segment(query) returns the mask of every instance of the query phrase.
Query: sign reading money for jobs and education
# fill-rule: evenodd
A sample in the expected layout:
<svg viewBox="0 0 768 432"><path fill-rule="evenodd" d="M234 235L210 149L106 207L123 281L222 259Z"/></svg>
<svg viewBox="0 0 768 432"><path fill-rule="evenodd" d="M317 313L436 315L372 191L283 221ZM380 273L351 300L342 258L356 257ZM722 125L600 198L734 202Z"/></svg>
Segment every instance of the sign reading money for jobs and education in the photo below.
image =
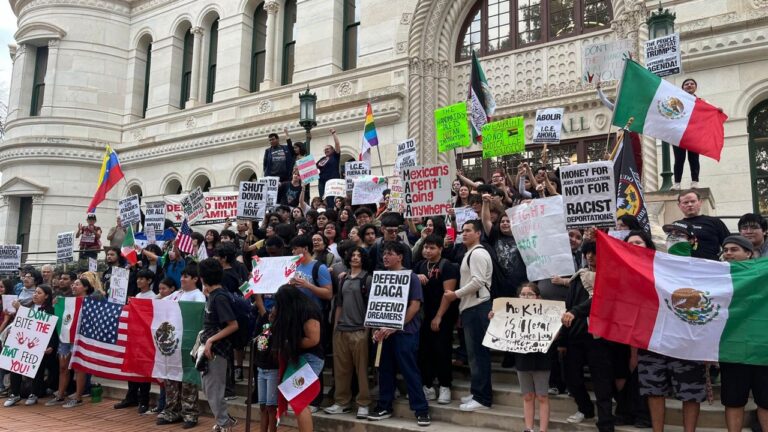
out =
<svg viewBox="0 0 768 432"><path fill-rule="evenodd" d="M603 82L617 80L621 79L625 60L631 58L632 48L632 41L628 39L615 40L615 41L586 45L583 48L582 62L583 66L583 72L582 79L584 83L591 83L596 81Z"/></svg>
<svg viewBox="0 0 768 432"><path fill-rule="evenodd" d="M185 214L187 215L188 222L191 224L205 217L206 209L205 197L200 187L199 186L191 192L188 195L181 199L181 205Z"/></svg>
<svg viewBox="0 0 768 432"><path fill-rule="evenodd" d="M150 202L145 202L145 214L144 225L145 233L151 227L156 234L164 232L165 220L165 212L166 210L164 201L154 201Z"/></svg>
<svg viewBox="0 0 768 432"><path fill-rule="evenodd" d="M313 156L312 155L308 155L302 158L301 158L296 161L296 166L298 169L302 184L303 185L309 184L314 181L318 181L320 173Z"/></svg>
<svg viewBox="0 0 768 432"><path fill-rule="evenodd" d="M403 188L403 216L407 218L446 215L451 207L451 180L449 176L450 171L448 164L440 164L404 169L401 174L404 183Z"/></svg>
<svg viewBox="0 0 768 432"><path fill-rule="evenodd" d="M556 144L560 142L563 116L564 112L564 108L548 108L537 110L534 128L533 139L533 143L540 144Z"/></svg>
<svg viewBox="0 0 768 432"><path fill-rule="evenodd" d="M398 144L397 149L397 156L394 169L397 174L403 169L417 166L417 152L414 138L410 138Z"/></svg>
<svg viewBox="0 0 768 432"><path fill-rule="evenodd" d="M494 122L487 123L483 126L482 135L483 158L489 158L524 152L525 147L524 120L521 115L520 117L513 117Z"/></svg>
<svg viewBox="0 0 768 432"><path fill-rule="evenodd" d="M350 161L345 163L345 170L346 188L347 192L353 192L354 184L355 180L360 178L364 176L371 176L371 171L369 163L364 161Z"/></svg>
<svg viewBox="0 0 768 432"><path fill-rule="evenodd" d="M371 328L391 328L399 330L403 330L408 304L408 298L412 271L407 269L402 271L375 271L373 274L371 288L365 318L364 326Z"/></svg>
<svg viewBox="0 0 768 432"><path fill-rule="evenodd" d="M494 315L490 322L483 340L483 345L489 348L501 351L521 353L547 353L561 326L561 317L566 311L565 302L536 299L510 298L496 298L493 303Z"/></svg>
<svg viewBox="0 0 768 432"><path fill-rule="evenodd" d="M44 354L51 337L56 328L58 317L41 311L36 311L26 307L20 307L17 312L7 338L0 352L0 368L31 378L34 378L42 364Z"/></svg>
<svg viewBox="0 0 768 432"><path fill-rule="evenodd" d="M69 263L74 261L73 253L74 249L74 232L66 232L62 233L57 233L57 264Z"/></svg>
<svg viewBox="0 0 768 432"><path fill-rule="evenodd" d="M680 46L679 33L675 33L651 40L645 42L646 69L660 77L675 75L682 73L682 66Z"/></svg>
<svg viewBox="0 0 768 432"><path fill-rule="evenodd" d="M466 102L459 102L459 103L438 109L434 113L436 133L436 138L439 152L445 152L460 147L468 147L472 142L467 117L467 109Z"/></svg>
<svg viewBox="0 0 768 432"><path fill-rule="evenodd" d="M610 160L593 162L560 167L560 175L567 228L581 228L595 226L613 228L616 223L616 199L613 164Z"/></svg>
<svg viewBox="0 0 768 432"><path fill-rule="evenodd" d="M239 186L237 204L237 214L239 219L252 220L258 220L259 204L263 205L266 198L266 188L264 184L256 182L250 182L242 181Z"/></svg>
<svg viewBox="0 0 768 432"><path fill-rule="evenodd" d="M118 201L119 216L121 220L121 224L125 227L141 222L141 215L139 199L138 195L132 195Z"/></svg>
<svg viewBox="0 0 768 432"><path fill-rule="evenodd" d="M0 273L14 273L18 271L21 263L21 245L15 244L17 245L0 245Z"/></svg>

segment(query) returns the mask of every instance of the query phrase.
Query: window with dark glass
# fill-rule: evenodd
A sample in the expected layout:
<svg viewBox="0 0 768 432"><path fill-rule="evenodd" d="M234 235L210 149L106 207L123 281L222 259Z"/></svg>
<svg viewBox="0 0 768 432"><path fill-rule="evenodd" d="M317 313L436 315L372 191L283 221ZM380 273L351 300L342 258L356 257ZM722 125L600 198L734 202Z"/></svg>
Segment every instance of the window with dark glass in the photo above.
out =
<svg viewBox="0 0 768 432"><path fill-rule="evenodd" d="M542 7L541 0L518 0L517 5L517 41L520 46L540 41L542 36L542 17L541 13Z"/></svg>
<svg viewBox="0 0 768 432"><path fill-rule="evenodd" d="M750 171L752 182L753 206L755 212L764 215L768 214L768 99L759 104L750 111L748 118L749 148Z"/></svg>
<svg viewBox="0 0 768 432"><path fill-rule="evenodd" d="M470 13L471 18L464 32L463 41L460 45L460 52L459 54L460 58L470 58L473 51L479 51L481 43L482 13L480 9L476 7L476 11Z"/></svg>
<svg viewBox="0 0 768 432"><path fill-rule="evenodd" d="M30 116L39 116L41 108L43 103L45 86L45 78L47 70L48 52L48 46L43 46L41 47L37 47L36 52L35 65L31 103Z"/></svg>
<svg viewBox="0 0 768 432"><path fill-rule="evenodd" d="M358 38L358 34L360 23L360 14L361 0L344 0L344 29L343 50L342 69L347 70L356 68L359 53Z"/></svg>
<svg viewBox="0 0 768 432"><path fill-rule="evenodd" d="M149 91L150 76L151 64L152 44L148 44L147 48L145 69L144 80L143 99L142 106L142 117L146 117L147 107L148 109Z"/></svg>
<svg viewBox="0 0 768 432"><path fill-rule="evenodd" d="M282 80L281 81L283 85L292 83L294 68L295 43L296 45L294 28L296 20L296 15L297 11L296 4L296 0L287 0L285 6L284 15L283 38Z"/></svg>
<svg viewBox="0 0 768 432"><path fill-rule="evenodd" d="M253 19L252 43L251 56L250 87L250 91L254 92L259 90L260 83L264 80L266 49L266 28L267 14L263 7L263 3L256 7Z"/></svg>
<svg viewBox="0 0 768 432"><path fill-rule="evenodd" d="M192 68L192 61L194 38L191 31L187 31L184 37L182 63L181 90L179 107L183 109L190 96Z"/></svg>
<svg viewBox="0 0 768 432"><path fill-rule="evenodd" d="M217 53L218 35L219 19L217 19L212 23L209 35L208 71L206 91L206 103L210 103L213 102L213 96L215 92L216 75Z"/></svg>

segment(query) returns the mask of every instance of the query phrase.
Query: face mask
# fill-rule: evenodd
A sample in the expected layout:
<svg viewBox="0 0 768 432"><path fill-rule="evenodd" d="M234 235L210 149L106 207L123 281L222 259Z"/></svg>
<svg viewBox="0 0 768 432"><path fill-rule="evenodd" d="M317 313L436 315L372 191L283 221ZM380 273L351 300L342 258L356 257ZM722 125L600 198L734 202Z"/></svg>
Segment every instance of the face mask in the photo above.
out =
<svg viewBox="0 0 768 432"><path fill-rule="evenodd" d="M692 251L692 247L690 243L687 238L682 237L674 235L667 236L666 242L667 252L670 254L680 256L691 256Z"/></svg>

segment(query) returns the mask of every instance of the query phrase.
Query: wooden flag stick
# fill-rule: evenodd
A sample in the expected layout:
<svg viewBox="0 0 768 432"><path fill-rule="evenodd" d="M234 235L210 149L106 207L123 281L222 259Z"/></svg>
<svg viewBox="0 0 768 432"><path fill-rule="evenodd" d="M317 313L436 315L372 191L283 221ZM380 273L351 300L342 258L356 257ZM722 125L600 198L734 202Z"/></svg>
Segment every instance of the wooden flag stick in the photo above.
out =
<svg viewBox="0 0 768 432"><path fill-rule="evenodd" d="M382 353L383 344L384 340L378 341L374 367L378 368L380 364L380 361Z"/></svg>
<svg viewBox="0 0 768 432"><path fill-rule="evenodd" d="M609 155L608 160L612 160L615 156L617 151L618 151L619 145L622 142L625 131L629 129L634 120L634 117L630 117L625 127L618 132L616 137L616 141Z"/></svg>
<svg viewBox="0 0 768 432"><path fill-rule="evenodd" d="M382 159L380 153L379 145L374 146L376 147L379 160L380 168L382 177L384 176L383 165Z"/></svg>

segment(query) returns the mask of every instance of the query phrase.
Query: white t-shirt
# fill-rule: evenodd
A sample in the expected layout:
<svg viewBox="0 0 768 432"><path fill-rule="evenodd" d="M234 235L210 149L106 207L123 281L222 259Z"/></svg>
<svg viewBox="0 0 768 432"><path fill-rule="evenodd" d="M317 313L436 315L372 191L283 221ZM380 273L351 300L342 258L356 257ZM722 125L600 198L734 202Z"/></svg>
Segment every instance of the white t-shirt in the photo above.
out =
<svg viewBox="0 0 768 432"><path fill-rule="evenodd" d="M173 301L182 301L205 302L206 298L200 289L195 289L191 291L186 291L178 290L168 297L174 297Z"/></svg>
<svg viewBox="0 0 768 432"><path fill-rule="evenodd" d="M145 292L140 292L136 294L135 298L146 299L153 299L157 298L155 293L151 290L149 290Z"/></svg>

